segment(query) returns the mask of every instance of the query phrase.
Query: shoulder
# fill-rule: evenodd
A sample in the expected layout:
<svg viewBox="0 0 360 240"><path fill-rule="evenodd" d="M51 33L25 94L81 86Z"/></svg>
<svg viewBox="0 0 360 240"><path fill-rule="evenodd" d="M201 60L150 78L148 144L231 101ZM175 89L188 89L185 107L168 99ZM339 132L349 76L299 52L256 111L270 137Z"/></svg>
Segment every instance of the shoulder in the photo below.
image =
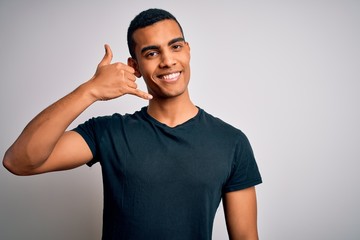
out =
<svg viewBox="0 0 360 240"><path fill-rule="evenodd" d="M127 113L123 114L119 113L114 113L111 115L99 116L91 118L84 123L85 124L98 125L102 127L107 126L105 125L110 126L113 124L117 125L118 124L122 122L124 123L133 121L137 119L139 119L138 120L142 118L142 110L140 110L133 113Z"/></svg>
<svg viewBox="0 0 360 240"><path fill-rule="evenodd" d="M114 113L111 115L99 116L93 117L75 127L73 130L81 134L82 135L86 134L87 135L91 135L93 134L98 135L102 135L107 132L111 133L111 132L122 129L125 126L130 124L135 121L139 121L139 116L141 111L138 111L134 113L119 114L121 113Z"/></svg>
<svg viewBox="0 0 360 240"><path fill-rule="evenodd" d="M243 131L238 128L211 114L202 109L199 110L202 111L201 118L202 123L210 129L218 134L223 134L232 136L236 138L245 139L246 139L246 136Z"/></svg>

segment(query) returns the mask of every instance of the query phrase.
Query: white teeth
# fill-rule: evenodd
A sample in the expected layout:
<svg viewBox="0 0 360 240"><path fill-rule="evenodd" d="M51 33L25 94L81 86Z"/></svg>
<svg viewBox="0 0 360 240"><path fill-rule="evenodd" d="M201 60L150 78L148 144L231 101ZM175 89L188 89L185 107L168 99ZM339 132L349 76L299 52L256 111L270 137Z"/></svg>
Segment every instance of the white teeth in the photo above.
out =
<svg viewBox="0 0 360 240"><path fill-rule="evenodd" d="M178 72L176 73L172 73L167 75L163 75L162 78L166 80L175 79L181 74Z"/></svg>

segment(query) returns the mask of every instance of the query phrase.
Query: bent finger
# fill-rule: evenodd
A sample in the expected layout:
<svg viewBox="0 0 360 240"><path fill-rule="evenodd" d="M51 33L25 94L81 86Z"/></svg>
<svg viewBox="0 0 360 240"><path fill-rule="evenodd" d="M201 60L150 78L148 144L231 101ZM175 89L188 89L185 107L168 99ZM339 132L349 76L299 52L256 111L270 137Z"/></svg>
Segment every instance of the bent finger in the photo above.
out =
<svg viewBox="0 0 360 240"><path fill-rule="evenodd" d="M129 80L133 82L137 81L136 80L136 76L132 73L125 73L125 77Z"/></svg>
<svg viewBox="0 0 360 240"><path fill-rule="evenodd" d="M131 66L125 64L125 63L120 62L116 62L111 65L113 65L119 70L120 70L131 73L135 73L134 67L133 69Z"/></svg>
<svg viewBox="0 0 360 240"><path fill-rule="evenodd" d="M138 86L137 85L134 81L128 81L127 86L128 84L128 87L135 89L137 89Z"/></svg>

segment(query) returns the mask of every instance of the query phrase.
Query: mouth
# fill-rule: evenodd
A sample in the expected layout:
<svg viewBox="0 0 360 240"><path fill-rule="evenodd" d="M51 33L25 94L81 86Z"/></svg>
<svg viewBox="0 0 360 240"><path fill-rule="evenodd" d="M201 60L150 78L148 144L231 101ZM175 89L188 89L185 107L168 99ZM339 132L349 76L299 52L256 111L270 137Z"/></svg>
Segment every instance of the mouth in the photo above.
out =
<svg viewBox="0 0 360 240"><path fill-rule="evenodd" d="M167 74L161 75L160 75L157 77L166 82L173 82L179 79L179 77L181 73L182 72L176 72Z"/></svg>

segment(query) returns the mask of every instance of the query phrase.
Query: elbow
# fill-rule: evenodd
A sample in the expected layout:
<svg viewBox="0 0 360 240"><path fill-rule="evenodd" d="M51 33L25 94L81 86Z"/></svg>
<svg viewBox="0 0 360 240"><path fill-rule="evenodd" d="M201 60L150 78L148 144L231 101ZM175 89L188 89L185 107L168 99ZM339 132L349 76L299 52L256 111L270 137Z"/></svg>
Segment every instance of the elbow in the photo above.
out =
<svg viewBox="0 0 360 240"><path fill-rule="evenodd" d="M8 150L7 150L3 158L3 162L2 162L5 169L6 169L13 174L19 176L25 176L32 175L31 170L29 170L33 168L29 167L21 167L20 164L16 164L16 162L19 162L15 159L17 158L11 155L10 149Z"/></svg>
<svg viewBox="0 0 360 240"><path fill-rule="evenodd" d="M25 174L21 171L20 171L12 165L10 160L8 158L4 157L3 161L3 165L5 169L6 169L11 173L18 176L24 176Z"/></svg>

